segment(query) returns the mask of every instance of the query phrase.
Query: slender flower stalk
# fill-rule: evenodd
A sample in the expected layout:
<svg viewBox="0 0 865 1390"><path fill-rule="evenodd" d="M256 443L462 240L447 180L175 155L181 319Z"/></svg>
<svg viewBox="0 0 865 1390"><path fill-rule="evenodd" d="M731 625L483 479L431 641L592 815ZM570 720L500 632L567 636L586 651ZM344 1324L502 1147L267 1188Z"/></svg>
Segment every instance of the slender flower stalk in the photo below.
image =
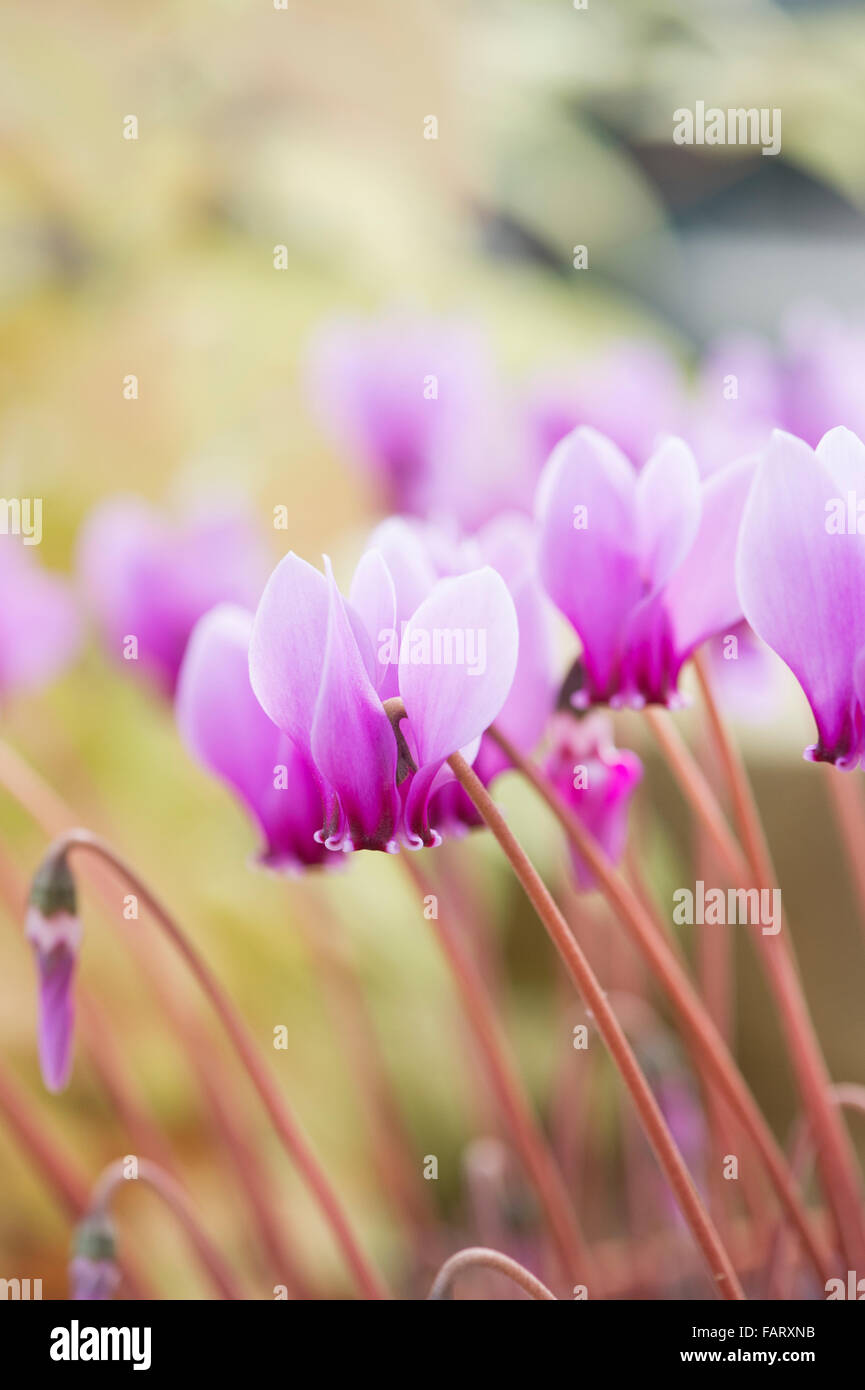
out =
<svg viewBox="0 0 865 1390"><path fill-rule="evenodd" d="M600 1283L562 1174L533 1113L505 1041L479 971L452 922L454 915L446 903L444 914L431 920L437 938L462 999L468 1021L498 1104L504 1116L526 1169L534 1184L565 1274L573 1281L579 1280L598 1293ZM429 897L432 888L412 858L406 858L406 868L422 898Z"/></svg>
<svg viewBox="0 0 865 1390"><path fill-rule="evenodd" d="M701 1049L686 1031L685 1038L693 1070L699 1082L708 1123L710 1151L714 1156L707 1173L711 1211L729 1247L733 1248L731 1237L735 1229L730 1222L728 1208L734 1201L730 1183L724 1180L720 1157L731 1152L741 1152L734 1144L748 1143L747 1135L719 1091ZM730 996L730 959L725 943L720 943L719 933L704 930L698 939L696 969L699 992L708 1013L723 1039L726 1049L730 1050L729 1022L726 1004ZM634 892L652 916L656 934L676 951L680 967L685 968L685 957L675 936L670 933L668 921L663 919L658 911L635 851L625 853L627 878ZM762 1171L750 1162L744 1162L740 1169L741 1188L753 1220L759 1223L766 1219ZM737 1267L742 1268L741 1251L737 1250Z"/></svg>
<svg viewBox="0 0 865 1390"><path fill-rule="evenodd" d="M313 894L297 879L290 884L293 896L301 905L294 917L324 993L335 1026L342 1034L343 1048L369 1128L374 1155L385 1191L404 1221L408 1233L415 1242L430 1225L432 1213L404 1120L384 1059L356 965L336 914L327 910L322 893Z"/></svg>
<svg viewBox="0 0 865 1390"><path fill-rule="evenodd" d="M782 1276L786 1273L789 1279L791 1274L789 1263L784 1260L784 1230L780 1226L776 1231L771 1246L766 1283L767 1288L766 1297L771 1300L790 1296L782 1285ZM797 1173L803 1173L814 1156L814 1146L811 1128L806 1117L802 1117L791 1145L791 1165ZM846 1107L865 1115L865 1086L855 1083L837 1083L830 1088L831 1099L839 1108Z"/></svg>
<svg viewBox="0 0 865 1390"><path fill-rule="evenodd" d="M667 760L677 782L691 804L698 812L700 820L732 879L736 885L743 885L750 880L751 874L747 860L705 775L670 717L663 710L647 709L643 715Z"/></svg>
<svg viewBox="0 0 865 1390"><path fill-rule="evenodd" d="M163 971L155 966L152 951L148 950L136 932L126 934L125 938L135 957L137 966L148 979L158 1002L183 1048L202 1093L214 1131L234 1169L261 1247L265 1253L277 1282L284 1285L297 1298L310 1297L306 1282L276 1212L277 1203L270 1174L247 1136L247 1125L235 1084L215 1058L210 1038L184 1000L180 999ZM93 872L92 879L112 916L114 903L113 892L105 873ZM89 867L99 872L105 867L95 859Z"/></svg>
<svg viewBox="0 0 865 1390"><path fill-rule="evenodd" d="M649 708L643 714L676 778L692 805L698 808L699 823L706 837L706 848L712 848L734 884L741 885L750 881L751 875L747 862L729 826L726 816L714 795L707 777L679 733L670 715L664 710ZM722 949L721 934L709 927L703 929L698 948L703 979L709 981L709 989L701 985L706 1007L725 1045L729 1051L729 1028L718 1014L719 994L729 962L716 960ZM725 1118L723 1106L719 1109L717 1095L707 1094L707 1108L713 1125L717 1130L722 1126ZM765 1218L759 1204L755 1206L750 1188L742 1179L756 1222L763 1225ZM723 1193L729 1185L718 1179L719 1193ZM735 1139L731 1138L722 1152L730 1152Z"/></svg>
<svg viewBox="0 0 865 1390"><path fill-rule="evenodd" d="M158 1160L165 1168L173 1169L173 1163L166 1140L147 1112L116 1046L107 1020L96 999L80 983L78 991L82 1005L81 1030L85 1037L89 1059L106 1092L138 1150ZM22 875L4 846L0 843L0 894L12 923L19 921L27 901L27 889Z"/></svg>
<svg viewBox="0 0 865 1390"><path fill-rule="evenodd" d="M85 1212L88 1202L88 1190L86 1180L52 1135L46 1132L28 1099L8 1072L0 1064L0 1111L8 1127L58 1200L66 1215L76 1220ZM120 1263L126 1286L136 1299L151 1299L153 1295L149 1286L132 1261L127 1256Z"/></svg>
<svg viewBox="0 0 865 1390"><path fill-rule="evenodd" d="M142 1158L137 1160L135 1178L126 1177L125 1160L116 1160L105 1169L96 1183L85 1214L78 1227L75 1258L72 1265L73 1282L95 1283L102 1288L110 1289L110 1277L104 1267L113 1263L115 1245L109 1208L117 1191L131 1182L143 1182L155 1192L176 1217L204 1271L221 1299L240 1301L245 1296L230 1267L200 1222L186 1194L174 1178L152 1161ZM96 1296L109 1296L107 1291Z"/></svg>
<svg viewBox="0 0 865 1390"><path fill-rule="evenodd" d="M699 1052L708 1071L753 1140L770 1175L778 1197L786 1209L823 1281L830 1273L825 1250L813 1231L785 1158L747 1086L669 940L657 930L652 917L598 845L536 767L493 727L490 733L553 812L571 842L590 865L604 893L670 999L682 1023Z"/></svg>
<svg viewBox="0 0 865 1390"><path fill-rule="evenodd" d="M684 1040L688 1049L693 1069L699 1078L712 1136L712 1147L717 1156L742 1150L733 1148L733 1144L747 1138L747 1131L739 1122L733 1109L728 1105L723 1092L716 1084L714 1071L707 1063L704 1050L686 1027ZM668 926L654 908L648 888L641 875L633 853L627 865L629 879L642 903L650 911L656 935L674 954L681 970L685 969L685 958L676 939L670 935ZM753 1220L759 1224L766 1220L762 1173L748 1162L740 1166L740 1185ZM714 1204L713 1211L725 1236L726 1204L731 1198L730 1183L724 1181L720 1161L711 1166L709 1177L716 1176L718 1192L710 1192ZM706 1009L715 1026L720 1027L709 1003L708 994L701 981L701 991ZM724 1046L729 1052L729 1042L723 1037ZM732 1130L735 1125L735 1140ZM719 1122L712 1128L713 1121Z"/></svg>
<svg viewBox="0 0 865 1390"><path fill-rule="evenodd" d="M616 984L608 990L608 997L628 1037L653 1080L663 1114L689 1166L698 1168L702 1184L705 1161L705 1127L693 1086L681 1055L678 1040L654 1008L642 994L634 994ZM646 1200L646 1192L656 1190L655 1172L650 1172L648 1185L645 1179L645 1167L649 1157L625 1094L620 1092L619 1120L622 1137L626 1197L630 1206L630 1228L637 1240L643 1240L651 1228L651 1205Z"/></svg>
<svg viewBox="0 0 865 1390"><path fill-rule="evenodd" d="M599 1241L597 1248L608 1274L610 1297L617 1300L657 1300L659 1295L659 1271L671 1269L680 1283L698 1279L704 1270L701 1255L689 1244L683 1244L681 1231L667 1226L651 1233L639 1247L629 1237L618 1237ZM765 1271L766 1241L754 1239L753 1229L744 1217L738 1217L733 1226L736 1246L742 1250L741 1274L755 1287ZM669 1298L669 1289L659 1296Z"/></svg>
<svg viewBox="0 0 865 1390"><path fill-rule="evenodd" d="M168 1142L137 1093L137 1087L114 1040L108 1019L93 994L80 990L82 1006L81 1027L86 1042L89 1059L127 1134L139 1152L146 1154L163 1168L173 1172L175 1164Z"/></svg>
<svg viewBox="0 0 865 1390"><path fill-rule="evenodd" d="M162 1001L184 1043L207 1103L214 1127L234 1167L262 1248L266 1254L277 1283L285 1285L293 1297L306 1299L312 1296L276 1212L277 1198L270 1175L248 1135L238 1100L224 1072L212 1059L210 1040L173 997ZM158 988L160 983L151 972L151 977ZM139 958L146 955L146 951L139 951Z"/></svg>
<svg viewBox="0 0 865 1390"><path fill-rule="evenodd" d="M653 1094L603 990L547 888L501 814L462 755L457 752L448 759L450 767L502 847L533 907L561 956L587 1007L591 1010L599 1030L634 1101L648 1139L697 1244L703 1254L715 1286L723 1297L733 1300L745 1298L738 1277L677 1148Z"/></svg>
<svg viewBox="0 0 865 1390"><path fill-rule="evenodd" d="M865 858L862 853L862 847L865 843L865 805L863 805L861 784L856 777L838 776L830 767L824 778L829 798L839 829L856 898L861 928L865 936Z"/></svg>
<svg viewBox="0 0 865 1390"><path fill-rule="evenodd" d="M53 789L7 741L0 739L0 783L14 799L48 835L60 833L74 818L71 811Z"/></svg>
<svg viewBox="0 0 865 1390"><path fill-rule="evenodd" d="M804 994L789 933L783 929L775 936L756 935L765 971L776 1001L799 1087L816 1140L818 1161L826 1194L834 1215L839 1245L853 1268L865 1268L865 1221L860 1180L850 1139L838 1110L830 1100L831 1082ZM769 889L778 882L765 834L744 766L721 716L705 662L698 653L695 663L701 690L722 761L750 873L758 888Z"/></svg>
<svg viewBox="0 0 865 1390"><path fill-rule="evenodd" d="M58 1198L63 1209L70 1215L77 1216L85 1209L87 1201L87 1184L50 1134L44 1131L28 1100L8 1072L0 1066L0 1108L11 1130L18 1138Z"/></svg>
<svg viewBox="0 0 865 1390"><path fill-rule="evenodd" d="M74 849L84 850L99 857L124 879L147 908L187 965L214 1009L233 1046L238 1057L266 1109L287 1153L301 1173L344 1255L359 1287L367 1298L376 1299L388 1296L380 1278L363 1254L337 1196L312 1150L308 1141L260 1057L250 1032L221 985L168 910L139 876L104 841L84 830L64 832L49 849L48 856L68 855Z"/></svg>
<svg viewBox="0 0 865 1390"><path fill-rule="evenodd" d="M229 1077L215 1067L209 1042L197 1025L190 1010L179 1000L165 973L155 966L152 951L145 950L137 934L129 932L125 938L142 973L147 976L159 1003L184 1048L207 1103L213 1124L237 1173L254 1224L278 1282L285 1284L298 1298L308 1295L294 1256L276 1219L268 1174L244 1134L245 1127ZM42 777L11 746L0 739L0 784L49 837L59 835L77 822L73 812ZM89 880L97 891L111 920L116 916L116 896L110 873L100 859L93 859L87 867Z"/></svg>
<svg viewBox="0 0 865 1390"><path fill-rule="evenodd" d="M726 1043L730 1047L735 1028L736 1008L735 981L736 939L732 934L718 933L704 923L697 944L697 974L708 1009ZM707 882L712 881L712 873L718 866L717 855L704 827L700 825L697 830L696 853L700 876ZM707 776L716 775L718 768L717 756L702 727L699 734L699 761Z"/></svg>
<svg viewBox="0 0 865 1390"><path fill-rule="evenodd" d="M439 1270L428 1296L428 1301L443 1300L449 1296L451 1286L456 1277L467 1269L480 1267L494 1270L513 1280L531 1297L539 1301L557 1301L554 1294L538 1279L517 1261L498 1251L484 1247L469 1247L451 1256Z"/></svg>
<svg viewBox="0 0 865 1390"><path fill-rule="evenodd" d="M679 733L667 711L649 708L642 715L649 725L676 778L692 806L696 808L700 825L734 884L741 886L752 881L752 872L702 769ZM763 1224L765 1219L759 1205L755 1206L749 1185L743 1177L743 1185L758 1224ZM709 1095L707 1099L710 1117L716 1120L716 1097ZM710 940L718 941L719 933L710 928L706 934ZM710 968L713 989L717 987L717 972ZM717 1017L713 1014L707 997L707 1007L717 1025ZM725 1045L729 1046L719 1025ZM721 1182L724 1190L728 1185Z"/></svg>
<svg viewBox="0 0 865 1390"><path fill-rule="evenodd" d="M853 1155L839 1115L825 1100L831 1085L802 991L791 943L783 931L771 939L758 934L756 939L766 973L777 1002L798 1085L807 1110L821 1138L817 1149L827 1197L834 1213L839 1246L853 1262L857 1245L861 1245L861 1205ZM773 887L777 880L741 760L731 742L714 697L705 663L698 657L696 665L712 729L734 797L738 818L750 848L747 856L734 838L710 785L683 740L662 712L646 711L646 716L669 760L679 785L719 850L732 881L739 887L754 883L761 888Z"/></svg>
<svg viewBox="0 0 865 1390"><path fill-rule="evenodd" d="M431 1216L418 1160L412 1154L362 990L340 925L320 894L315 897L307 886L316 876L311 871L340 866L340 858L315 841L322 819L321 785L311 762L268 718L251 689L249 673L249 643L253 614L224 603L207 613L196 626L189 641L178 680L176 711L179 730L195 760L230 789L255 824L261 846L255 862L291 880L296 911L292 913L342 1044L383 1188L416 1241L420 1228L428 1228Z"/></svg>
<svg viewBox="0 0 865 1390"><path fill-rule="evenodd" d="M450 899L460 904L469 945L492 1002L497 1008L505 987L505 969L488 899L474 869L472 843L463 841L444 846L435 866L441 873Z"/></svg>
<svg viewBox="0 0 865 1390"><path fill-rule="evenodd" d="M185 1052L204 1099L214 1131L233 1166L261 1247L268 1259L275 1279L299 1299L311 1296L276 1211L277 1202L271 1177L248 1135L242 1103L233 1080L215 1059L210 1037L184 999L179 998L166 974L155 965L152 952L134 931L124 935L140 970L148 979L158 1002ZM92 860L92 882L100 892L106 909L114 916L114 893L100 860Z"/></svg>
<svg viewBox="0 0 865 1390"><path fill-rule="evenodd" d="M695 971L698 987L708 1012L728 1048L732 1049L734 1009L734 936L704 923L697 928ZM740 1151L735 1145L748 1144L747 1138L712 1084L703 1087L711 1149L716 1157L710 1166L708 1174L711 1208L726 1235L728 1228L727 1214L732 1204L731 1184L724 1179L720 1155ZM714 868L718 861L704 828L699 826L696 838L696 860L698 875L706 882L714 882ZM760 1193L754 1193L754 1167L749 1161L740 1165L743 1191L753 1217L759 1224L765 1220L765 1204Z"/></svg>

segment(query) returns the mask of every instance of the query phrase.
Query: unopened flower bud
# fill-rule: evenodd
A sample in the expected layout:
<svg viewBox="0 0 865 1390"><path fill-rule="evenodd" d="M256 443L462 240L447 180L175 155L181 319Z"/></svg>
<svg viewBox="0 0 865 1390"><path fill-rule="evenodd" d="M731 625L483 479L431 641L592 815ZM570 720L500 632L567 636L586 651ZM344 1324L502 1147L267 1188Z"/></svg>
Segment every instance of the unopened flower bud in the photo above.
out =
<svg viewBox="0 0 865 1390"><path fill-rule="evenodd" d="M67 1083L71 1067L74 1020L74 974L82 936L82 926L77 914L76 890L66 853L50 854L40 866L33 880L26 921L25 933L34 950L39 977L39 1052L42 1075L47 1088L54 1093L62 1090Z"/></svg>
<svg viewBox="0 0 865 1390"><path fill-rule="evenodd" d="M93 1213L84 1218L77 1228L73 1248L73 1255L69 1266L70 1296L73 1301L97 1301L110 1299L120 1281L120 1273L116 1261L116 1240L113 1224L107 1216L101 1213Z"/></svg>
<svg viewBox="0 0 865 1390"><path fill-rule="evenodd" d="M547 775L562 797L615 865L621 859L626 843L628 809L631 797L642 776L642 765L637 755L629 750L619 750L613 744L611 722L600 711L580 718L567 713L557 714L551 723L551 748L546 764ZM579 853L572 849L572 860L577 883L582 890L589 890L597 886L594 875Z"/></svg>

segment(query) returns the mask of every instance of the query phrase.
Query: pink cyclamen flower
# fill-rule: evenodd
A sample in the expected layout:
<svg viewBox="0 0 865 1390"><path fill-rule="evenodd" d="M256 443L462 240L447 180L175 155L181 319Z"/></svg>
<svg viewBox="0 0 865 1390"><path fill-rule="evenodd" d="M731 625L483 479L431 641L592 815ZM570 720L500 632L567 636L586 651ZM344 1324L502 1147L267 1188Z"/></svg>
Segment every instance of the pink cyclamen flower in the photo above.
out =
<svg viewBox="0 0 865 1390"><path fill-rule="evenodd" d="M399 517L389 518L378 526L370 538L370 546L380 551L393 577L397 599L397 626L403 630L411 614L439 579L458 576L489 564L505 581L515 606L519 632L519 645L516 669L510 692L494 722L522 752L530 753L538 742L554 704L556 683L550 624L550 604L542 590L535 568L535 526L526 515L507 511L469 537L462 537L456 529ZM453 780L437 788L430 803L432 820L444 834L459 835L482 824L482 818L460 785ZM509 764L504 754L488 735L484 735L473 768L486 787ZM397 693L397 674L394 668L384 682L387 694Z"/></svg>
<svg viewBox="0 0 865 1390"><path fill-rule="evenodd" d="M329 850L373 849L395 852L401 843L412 849L439 843L441 835L427 817L431 794L451 776L445 760L458 750L473 758L480 737L501 709L511 686L517 661L518 631L513 602L501 577L489 567L437 582L412 610L404 628L398 624L400 590L380 550L368 550L357 567L348 601L340 595L327 560L325 576L291 552L281 561L268 582L257 611L250 644L250 674L253 688L267 714L309 757L326 784L325 818L319 837ZM382 702L398 693L408 716L397 726Z"/></svg>
<svg viewBox="0 0 865 1390"><path fill-rule="evenodd" d="M762 457L743 517L737 563L738 584L743 610L751 626L791 669L807 697L816 722L818 739L804 754L809 760L830 762L845 770L859 766L865 757L865 519L857 508L865 493L865 446L852 432L840 426L825 435L814 450L796 437L777 430Z"/></svg>
<svg viewBox="0 0 865 1390"><path fill-rule="evenodd" d="M731 627L729 632L710 639L704 649L712 677L716 695L724 709L737 719L745 722L765 724L776 720L779 697L779 684L783 679L782 667L775 654L757 636L744 619Z"/></svg>
<svg viewBox="0 0 865 1390"><path fill-rule="evenodd" d="M566 712L555 715L550 727L551 748L545 762L546 776L615 865L620 861L625 849L630 801L642 778L642 763L635 753L614 747L611 722L600 710L580 718ZM572 848L572 863L579 888L590 890L597 886L595 876L580 854Z"/></svg>
<svg viewBox="0 0 865 1390"><path fill-rule="evenodd" d="M538 473L555 446L578 426L591 427L614 441L635 463L648 457L666 433L683 428L688 408L682 373L674 359L656 344L639 340L615 342L597 356L542 370L531 380L526 394L524 408Z"/></svg>
<svg viewBox="0 0 865 1390"><path fill-rule="evenodd" d="M332 858L313 836L322 824L322 782L307 756L269 719L253 693L249 676L249 643L253 621L252 613L231 604L220 604L200 619L193 631L180 672L176 704L178 727L189 750L200 764L230 786L257 823L264 840L259 862L275 869L299 871Z"/></svg>
<svg viewBox="0 0 865 1390"><path fill-rule="evenodd" d="M847 323L820 306L802 305L787 316L778 346L751 335L730 335L713 344L701 363L693 422L682 432L694 448L704 472L746 452L766 448L772 428L781 428L815 446L826 432L841 424L865 438L865 402L861 386L865 362L865 334L862 323Z"/></svg>
<svg viewBox="0 0 865 1390"><path fill-rule="evenodd" d="M39 979L39 1011L38 1040L41 1071L46 1087L53 1092L60 1092L66 1085L71 1071L75 1008L73 986L82 937L82 925L78 915L75 885L65 856L48 858L40 867L34 878L27 913L25 933L34 951Z"/></svg>
<svg viewBox="0 0 865 1390"><path fill-rule="evenodd" d="M865 403L861 383L865 370L865 330L862 323L848 323L819 306L802 306L793 312L785 325L779 364L785 391L785 410L778 423L813 446L834 427L845 426L865 439Z"/></svg>
<svg viewBox="0 0 865 1390"><path fill-rule="evenodd" d="M309 395L323 426L348 459L358 464L372 479L384 510L428 518L450 518L467 528L476 527L506 506L529 508L533 483L526 452L518 438L520 422L510 417L488 342L472 324L392 313L376 320L344 319L323 325L311 343L308 366Z"/></svg>
<svg viewBox="0 0 865 1390"><path fill-rule="evenodd" d="M397 622L403 624L438 579L464 574L487 565L503 577L515 606L519 631L519 648L515 675L507 698L495 722L520 751L531 752L538 742L555 701L555 663L550 620L551 606L543 591L536 569L536 527L525 514L505 511L470 536L462 537L452 529L391 517L374 530L369 546L380 550L394 578L398 604ZM490 739L484 737L474 768L486 783L508 764L504 754Z"/></svg>
<svg viewBox="0 0 865 1390"><path fill-rule="evenodd" d="M722 466L766 447L773 428L785 423L787 406L783 377L777 357L768 343L751 335L737 334L723 337L712 344L700 363L696 393L690 408L689 423L681 430L695 454L704 477Z"/></svg>
<svg viewBox="0 0 865 1390"><path fill-rule="evenodd" d="M555 448L541 478L535 503L540 526L539 571L549 595L573 626L582 643L582 684L573 701L581 709L595 703L640 707L647 703L678 704L677 680L683 663L704 640L738 622L742 615L734 580L735 549L741 513L756 463L751 458L730 464L702 482L692 453L680 439L667 439L639 472L613 443L590 428L578 428Z"/></svg>
<svg viewBox="0 0 865 1390"><path fill-rule="evenodd" d="M258 600L268 569L257 530L248 514L230 515L224 511L203 512L177 522L169 521L141 499L120 497L109 500L95 509L82 531L79 544L79 566L88 600L98 619L111 654L145 673L161 693L172 698L189 635L199 618L220 601L233 602L252 609Z"/></svg>
<svg viewBox="0 0 865 1390"><path fill-rule="evenodd" d="M64 580L40 567L32 552L17 536L0 536L0 699L45 685L72 659L80 643L80 621L72 592Z"/></svg>

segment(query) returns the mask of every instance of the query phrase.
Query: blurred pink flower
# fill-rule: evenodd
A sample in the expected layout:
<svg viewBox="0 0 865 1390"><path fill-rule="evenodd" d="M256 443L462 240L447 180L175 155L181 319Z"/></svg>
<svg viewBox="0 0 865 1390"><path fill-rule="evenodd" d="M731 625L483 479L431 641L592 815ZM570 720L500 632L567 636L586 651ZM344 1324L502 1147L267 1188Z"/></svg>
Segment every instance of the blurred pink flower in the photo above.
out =
<svg viewBox="0 0 865 1390"><path fill-rule="evenodd" d="M777 347L754 335L733 333L712 344L700 363L696 394L690 412L690 421L681 431L694 450L704 474L747 453L766 448L772 429L781 428L815 446L826 432L841 424L865 438L865 401L861 387L865 365L865 328L843 322L824 308L804 306L794 311L785 322Z"/></svg>
<svg viewBox="0 0 865 1390"><path fill-rule="evenodd" d="M590 358L544 369L533 378L526 393L524 409L527 418L536 477L554 447L577 427L586 425L609 437L636 464L649 457L664 436L683 430L687 417L688 406L682 374L674 359L655 343L625 340L611 345Z"/></svg>
<svg viewBox="0 0 865 1390"><path fill-rule="evenodd" d="M81 625L72 590L66 581L42 568L29 548L15 536L0 536L0 698L6 698L19 692L39 688L54 678L75 655L80 643Z"/></svg>
<svg viewBox="0 0 865 1390"><path fill-rule="evenodd" d="M372 478L383 510L428 518L456 520L462 528L473 529L506 507L530 508L533 479L528 450L520 434L520 423L501 385L485 338L472 326L459 322L394 314L376 320L344 319L324 325L311 343L307 375L311 400L324 429L350 460L360 465Z"/></svg>
<svg viewBox="0 0 865 1390"><path fill-rule="evenodd" d="M844 426L865 439L865 395L862 384L865 373L865 326L845 322L825 309L805 306L794 312L786 323L781 356L784 373L785 407L782 417L774 422L814 447L827 432L838 426Z"/></svg>
<svg viewBox="0 0 865 1390"><path fill-rule="evenodd" d="M689 420L682 433L693 450L703 476L707 476L721 467L764 448L773 429L784 422L787 409L786 391L780 362L768 343L751 335L739 334L723 337L712 344L700 363L696 390L689 407Z"/></svg>
<svg viewBox="0 0 865 1390"><path fill-rule="evenodd" d="M716 693L725 711L735 718L754 723L765 723L776 720L781 694L779 678L782 674L782 668L775 654L757 636L744 619L726 631L708 640L704 649L711 671Z"/></svg>
<svg viewBox="0 0 865 1390"><path fill-rule="evenodd" d="M120 497L101 503L89 517L79 539L79 567L87 598L99 622L109 651L119 661L133 638L132 661L164 695L172 697L187 642L197 619L222 600L251 608L257 603L267 574L267 560L253 520L247 514L231 515L221 510L202 511L177 522L166 518L141 499Z"/></svg>

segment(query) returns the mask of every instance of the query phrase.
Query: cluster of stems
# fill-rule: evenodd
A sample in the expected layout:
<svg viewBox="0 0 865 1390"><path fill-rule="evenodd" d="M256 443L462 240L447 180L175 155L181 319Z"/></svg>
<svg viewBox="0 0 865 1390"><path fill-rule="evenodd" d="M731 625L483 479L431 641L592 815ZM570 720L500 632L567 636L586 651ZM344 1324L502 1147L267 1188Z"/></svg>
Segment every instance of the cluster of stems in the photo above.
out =
<svg viewBox="0 0 865 1390"><path fill-rule="evenodd" d="M609 995L590 961L580 916L564 912L483 784L459 752L448 760L454 776L497 841L608 1054L622 1087L624 1132L641 1131L707 1274L707 1291L729 1300L742 1300L762 1267L768 1294L790 1293L803 1260L822 1285L841 1267L865 1268L865 1221L857 1166L841 1107L865 1108L859 1087L832 1087L805 998L787 926L774 937L754 932L754 942L775 1002L803 1110L799 1138L788 1160L750 1091L725 1037L726 1001L702 955L699 987L655 912L635 862L627 874L619 871L538 767L493 726L489 734L548 806L571 846L589 866L611 911L668 1007L703 1097L715 1157L720 1143L740 1142L762 1169L762 1181L742 1184L751 1219L744 1233L715 1187L711 1201L702 1194L678 1146L631 1037L655 1012L637 996ZM430 921L455 986L495 1115L537 1200L551 1284L561 1290L581 1287L595 1299L620 1286L615 1260L587 1238L568 1169L539 1119L500 1022L496 988L466 895L427 877L425 856L405 855L414 892L443 904ZM70 828L71 812L11 749L0 745L0 781L53 838L46 859L86 861L90 880L109 907L117 902L112 876L133 892L205 997L286 1154L329 1230L363 1299L385 1299L390 1291L355 1231L354 1223L261 1052L255 1037L192 938L143 877L104 840L88 831ZM436 1257L435 1216L349 948L321 895L304 885L293 893L294 910L364 1104L370 1150L381 1184L419 1261ZM666 712L648 709L644 715L700 827L701 842L734 887L773 888L776 876L747 775L719 711L705 664L698 655L696 665L716 766L724 776L723 801ZM135 932L126 935L183 1045L217 1131L226 1144L262 1250L277 1281L297 1297L312 1296L313 1287L276 1211L273 1179L248 1140L241 1097L213 1059L203 1026L192 1017L145 942ZM137 1173L173 1210L217 1298L245 1297L234 1272L195 1214L178 1179L172 1152L131 1077L100 1003L83 994L83 1032L96 1069L130 1136L144 1154ZM71 1217L101 1220L124 1177L120 1164L107 1168L89 1199L83 1177L44 1127L17 1083L0 1068L0 1111ZM534 1299L555 1299L547 1284L504 1252L477 1245L448 1256L430 1285L430 1299L449 1297L458 1277L471 1270L508 1279ZM865 916L865 883L855 850L865 831L859 800L833 786L833 799ZM22 894L14 865L0 854L0 890L11 913ZM802 1180L812 1155L824 1205L810 1210L803 1201ZM147 1284L125 1253L120 1261L128 1291L142 1296ZM777 1215L768 1219L761 1198L763 1186L775 1195ZM392 699L388 711L397 728L406 710Z"/></svg>

